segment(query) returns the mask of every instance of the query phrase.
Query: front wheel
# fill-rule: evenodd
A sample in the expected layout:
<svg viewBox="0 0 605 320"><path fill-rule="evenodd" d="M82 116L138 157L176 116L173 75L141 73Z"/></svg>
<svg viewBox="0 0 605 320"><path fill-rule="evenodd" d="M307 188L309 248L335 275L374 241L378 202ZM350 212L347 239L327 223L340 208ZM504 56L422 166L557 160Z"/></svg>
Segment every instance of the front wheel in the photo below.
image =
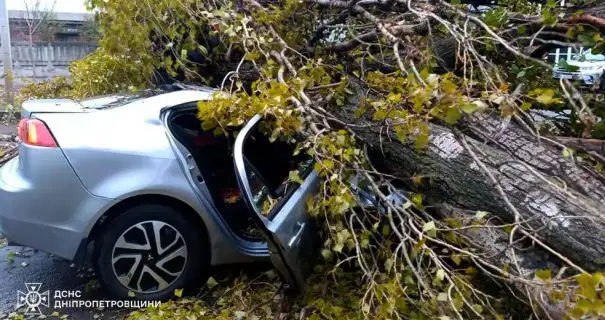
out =
<svg viewBox="0 0 605 320"><path fill-rule="evenodd" d="M135 299L150 300L165 300L173 297L175 289L184 289L189 291L208 278L210 256L208 249L206 233L171 207L160 205L140 205L127 210L112 221L103 231L96 243L95 253L96 259L95 268L101 284L112 296L129 300L134 292Z"/></svg>

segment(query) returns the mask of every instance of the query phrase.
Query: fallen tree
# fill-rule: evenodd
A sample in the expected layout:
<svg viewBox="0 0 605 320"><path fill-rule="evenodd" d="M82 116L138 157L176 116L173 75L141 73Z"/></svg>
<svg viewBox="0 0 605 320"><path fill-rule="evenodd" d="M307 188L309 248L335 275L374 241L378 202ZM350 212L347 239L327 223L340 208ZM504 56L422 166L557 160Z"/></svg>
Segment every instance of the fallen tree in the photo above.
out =
<svg viewBox="0 0 605 320"><path fill-rule="evenodd" d="M533 109L572 110L565 131L589 140L603 121L602 106L570 82L551 79L551 64L542 57L551 47L564 45L593 47L593 54L603 49L603 4L593 1L570 1L573 7L559 8L556 2L509 1L484 13L470 13L467 7L452 1L352 1L330 0L288 1L188 1L156 0L151 7L127 1L91 1L100 11L104 30L103 49L74 66L76 76L70 94L77 97L148 85L148 80L201 82L215 85L230 94L199 105L199 116L207 128L220 134L223 127L237 127L259 112L267 121L268 134L277 139L301 133L308 138L301 147L317 159L316 170L324 176L323 197L310 207L323 224L325 266L337 277L358 291L341 293L355 297L355 302L326 298L326 276L310 284L312 294L298 315L331 318L515 318L530 312L540 319L605 315L602 274L605 266L605 179L598 154L579 154L569 137L553 137L546 121L536 122L528 113ZM357 208L347 179L356 173L366 176L389 212L383 216ZM385 200L384 190L404 188L405 202L394 204ZM227 313L224 317L257 316L259 307ZM110 71L89 67L98 64L111 66L111 78L103 76ZM109 79L127 79L114 87Z"/></svg>

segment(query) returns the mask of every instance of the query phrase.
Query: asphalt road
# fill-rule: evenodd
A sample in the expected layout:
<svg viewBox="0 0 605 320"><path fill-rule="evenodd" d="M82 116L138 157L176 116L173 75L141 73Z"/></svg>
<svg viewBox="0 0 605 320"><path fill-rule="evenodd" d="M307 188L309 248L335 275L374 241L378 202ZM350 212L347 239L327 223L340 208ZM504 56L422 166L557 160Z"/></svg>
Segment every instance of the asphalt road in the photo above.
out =
<svg viewBox="0 0 605 320"><path fill-rule="evenodd" d="M0 134L6 135L15 133L16 131L16 123L4 123L0 122ZM1 118L1 114L0 116Z"/></svg>
<svg viewBox="0 0 605 320"><path fill-rule="evenodd" d="M91 271L87 268L77 268L68 261L34 249L6 245L6 241L2 240L0 252L0 319L8 319L10 314L16 311L18 291L28 293L24 283L41 283L40 292L50 291L50 300L49 307L41 306L41 312L47 316L56 311L61 315L68 315L70 319L110 319L121 318L128 311L112 310L100 310L92 308L60 309L55 309L53 305L54 301L53 292L57 290L80 290L82 298L72 298L79 300L106 300L102 292L98 287Z"/></svg>

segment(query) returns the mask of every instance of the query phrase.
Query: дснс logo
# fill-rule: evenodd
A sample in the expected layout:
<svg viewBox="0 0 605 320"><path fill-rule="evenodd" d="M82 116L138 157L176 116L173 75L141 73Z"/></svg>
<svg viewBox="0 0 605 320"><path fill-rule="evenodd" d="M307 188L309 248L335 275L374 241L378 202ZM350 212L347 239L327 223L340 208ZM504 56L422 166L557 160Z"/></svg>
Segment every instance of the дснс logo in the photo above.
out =
<svg viewBox="0 0 605 320"><path fill-rule="evenodd" d="M25 283L25 287L27 288L27 292L18 291L17 309L24 306L28 306L27 307L26 315L41 315L42 313L39 306L49 307L49 291L41 292L40 293L40 289L43 283Z"/></svg>

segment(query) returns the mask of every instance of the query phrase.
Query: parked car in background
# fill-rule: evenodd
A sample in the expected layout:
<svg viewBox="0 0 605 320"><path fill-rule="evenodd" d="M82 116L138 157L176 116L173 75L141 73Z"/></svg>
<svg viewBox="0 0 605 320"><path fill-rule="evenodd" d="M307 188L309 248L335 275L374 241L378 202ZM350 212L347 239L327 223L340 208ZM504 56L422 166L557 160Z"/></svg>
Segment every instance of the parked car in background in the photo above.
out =
<svg viewBox="0 0 605 320"><path fill-rule="evenodd" d="M270 260L283 277L295 288L302 288L315 256L317 233L308 217L306 205L317 191L319 178L309 157L304 154L294 155L295 145L287 142L270 142L258 129L262 119L257 115L241 128L236 137L205 132L197 115L197 101L211 99L213 91L209 88L176 86L169 90L150 90L135 94L106 96L82 101L64 100L37 100L24 102L19 131L19 156L0 167L0 231L13 243L36 248L79 263L85 261L91 248L93 264L101 284L112 296L126 298L132 291L138 299L168 299L177 289L194 287L207 279L210 266ZM365 206L375 205L375 196L359 192ZM290 170L298 170L303 184L294 183L288 178Z"/></svg>
<svg viewBox="0 0 605 320"><path fill-rule="evenodd" d="M557 79L580 80L584 85L589 86L599 85L601 90L605 90L605 82L602 81L605 75L605 55L601 54L593 54L590 49L582 48L575 50L572 48L560 48L550 52L548 58L555 62L555 66L553 69L553 77Z"/></svg>

